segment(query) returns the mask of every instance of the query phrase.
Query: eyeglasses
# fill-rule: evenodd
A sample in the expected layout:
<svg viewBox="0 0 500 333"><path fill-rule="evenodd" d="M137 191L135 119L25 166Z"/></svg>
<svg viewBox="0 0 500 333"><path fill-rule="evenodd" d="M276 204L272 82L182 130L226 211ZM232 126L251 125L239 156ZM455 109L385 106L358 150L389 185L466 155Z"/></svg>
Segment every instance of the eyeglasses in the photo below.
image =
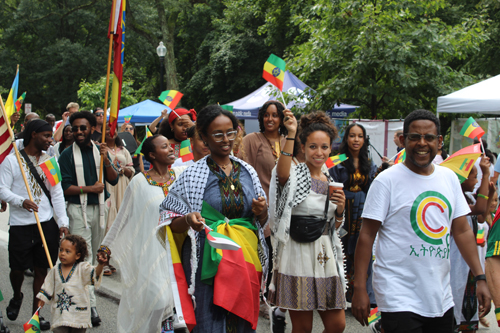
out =
<svg viewBox="0 0 500 333"><path fill-rule="evenodd" d="M223 140L224 136L226 136L228 140L233 141L236 137L237 133L238 132L234 130L226 133L218 133L212 134L213 137L215 142L220 142Z"/></svg>
<svg viewBox="0 0 500 333"><path fill-rule="evenodd" d="M126 127L125 130L127 131L131 131L135 128L131 127Z"/></svg>
<svg viewBox="0 0 500 333"><path fill-rule="evenodd" d="M94 113L96 117L98 117L103 116L104 112L96 112Z"/></svg>
<svg viewBox="0 0 500 333"><path fill-rule="evenodd" d="M428 134L424 134L410 133L406 133L405 135L408 139L410 141L420 141L423 137L426 142L432 142L436 140L439 136L440 135Z"/></svg>
<svg viewBox="0 0 500 333"><path fill-rule="evenodd" d="M85 125L82 125L78 126L72 126L72 132L78 132L78 130L82 131L83 132L87 130L87 126Z"/></svg>

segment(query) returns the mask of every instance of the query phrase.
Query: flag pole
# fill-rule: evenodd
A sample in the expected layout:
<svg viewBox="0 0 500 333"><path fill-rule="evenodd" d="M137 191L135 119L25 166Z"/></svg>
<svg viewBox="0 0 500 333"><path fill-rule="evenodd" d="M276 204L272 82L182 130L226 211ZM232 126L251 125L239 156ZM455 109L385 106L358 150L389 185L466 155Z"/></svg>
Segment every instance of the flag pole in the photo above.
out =
<svg viewBox="0 0 500 333"><path fill-rule="evenodd" d="M482 138L479 138L479 140L481 144L483 154L485 154L485 149L483 143Z"/></svg>
<svg viewBox="0 0 500 333"><path fill-rule="evenodd" d="M5 107L3 101L0 95L0 104L4 118L5 118L9 133L13 146L15 153L21 172L26 188L30 201L34 201L24 170L23 170L21 161L14 134L10 125L10 122L7 117ZM49 265L52 270L53 266L49 251L46 242L42 227L39 218L37 211L33 211L37 224L40 235L42 242L48 261Z"/></svg>
<svg viewBox="0 0 500 333"><path fill-rule="evenodd" d="M285 109L287 109L287 104L285 100L281 90L278 88L277 88L280 93L282 99L284 104Z"/></svg>
<svg viewBox="0 0 500 333"><path fill-rule="evenodd" d="M105 136L107 121L107 115L108 103L109 91L110 73L112 54L113 41L114 31L114 22L115 12L116 0L113 0L113 4L112 9L110 26L109 47L108 55L107 72L106 81L104 111L103 119L102 132L101 143L105 143ZM99 182L103 183L103 174L104 173L103 166L105 157L103 153L101 156L100 163Z"/></svg>

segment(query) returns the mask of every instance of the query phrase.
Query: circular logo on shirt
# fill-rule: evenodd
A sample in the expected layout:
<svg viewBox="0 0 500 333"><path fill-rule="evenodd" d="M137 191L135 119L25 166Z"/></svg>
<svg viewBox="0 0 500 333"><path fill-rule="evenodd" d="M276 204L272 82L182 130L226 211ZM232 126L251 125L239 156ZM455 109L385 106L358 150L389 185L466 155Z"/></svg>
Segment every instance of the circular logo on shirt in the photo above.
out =
<svg viewBox="0 0 500 333"><path fill-rule="evenodd" d="M274 77L278 77L279 76L281 72L280 68L276 67L272 70L272 74Z"/></svg>
<svg viewBox="0 0 500 333"><path fill-rule="evenodd" d="M449 201L441 193L433 191L426 191L419 195L415 200L412 206L410 219L412 227L415 232L420 238L428 243L435 245L439 245L443 244L443 239L448 233L448 227L440 224L438 216L440 214L448 214L447 218L451 219L452 210Z"/></svg>

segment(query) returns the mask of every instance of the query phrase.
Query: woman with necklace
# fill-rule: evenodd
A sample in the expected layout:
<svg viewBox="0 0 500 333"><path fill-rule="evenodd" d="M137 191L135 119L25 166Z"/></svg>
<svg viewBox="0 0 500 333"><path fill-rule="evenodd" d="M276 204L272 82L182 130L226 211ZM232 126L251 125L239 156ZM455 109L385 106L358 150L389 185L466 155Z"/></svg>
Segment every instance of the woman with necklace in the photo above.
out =
<svg viewBox="0 0 500 333"><path fill-rule="evenodd" d="M171 186L185 167L169 168L175 159L168 139L160 135L155 135L145 140L142 148L142 152L147 160L153 165L152 169L133 178L126 190L122 204L114 223L102 243L101 250L109 253L113 250L113 258L119 267L121 272L123 289L118 312L117 324L119 332L129 332L156 333L161 331L160 325L173 315L173 302L168 263L165 250L155 237L155 230L160 216L158 208L168 193Z"/></svg>
<svg viewBox="0 0 500 333"><path fill-rule="evenodd" d="M161 122L159 133L168 138L170 143L174 150L175 157L178 158L180 151L180 146L181 142L188 139L187 129L194 125L197 115L196 111L194 109L188 110L184 108L178 108L171 111L168 116L168 122L164 121Z"/></svg>
<svg viewBox="0 0 500 333"><path fill-rule="evenodd" d="M348 285L346 296L347 301L350 302L352 297L354 272L354 253L362 222L361 216L367 192L377 172L377 166L368 158L368 141L365 128L361 124L353 123L346 128L340 147L339 154L346 154L347 160L337 165L328 171L335 182L339 182L344 184L344 190L346 197L346 220L343 228L347 233L342 237L342 241L346 258L345 262L346 266L346 277ZM375 304L375 299L371 283L371 267L368 275L367 288L371 304Z"/></svg>
<svg viewBox="0 0 500 333"><path fill-rule="evenodd" d="M303 116L300 121L301 130L300 135L301 149L304 153L305 163L293 164L292 158L296 140L287 140L276 168L273 172L270 190L270 221L273 234L273 254L274 268L269 293L269 300L279 308L273 311L273 319L277 316L283 316L282 309L288 309L292 323L292 332L312 332L313 310L318 311L323 322L326 333L342 332L345 327L345 282L343 268L343 256L341 244L337 231L344 222L344 213L345 197L342 190L329 192L330 177L322 169L331 152L331 145L337 134L336 129L324 112L316 112ZM288 119L285 123L290 137L296 138L297 122L290 110L284 110Z"/></svg>
<svg viewBox="0 0 500 333"><path fill-rule="evenodd" d="M180 256L185 279L189 287L187 291L196 302L194 310L196 325L191 332L254 332L257 326L259 306L259 291L265 284L267 269L267 250L262 229L267 220L267 207L264 192L254 169L250 165L230 155L237 134L238 122L235 116L218 105L210 105L201 110L198 116L197 131L212 153L186 169L178 179L160 207L160 225L157 230L157 235L168 251L176 251L179 238L187 232L187 236L181 244ZM242 251L222 251L222 260L218 263L213 259L218 256L216 250L209 245L203 223L215 231L228 237L241 246ZM185 310L187 306L193 312L193 304L189 299L189 304L176 304L176 309ZM235 263L230 269L226 269L223 262L226 257ZM184 317L187 326L195 324L184 311Z"/></svg>

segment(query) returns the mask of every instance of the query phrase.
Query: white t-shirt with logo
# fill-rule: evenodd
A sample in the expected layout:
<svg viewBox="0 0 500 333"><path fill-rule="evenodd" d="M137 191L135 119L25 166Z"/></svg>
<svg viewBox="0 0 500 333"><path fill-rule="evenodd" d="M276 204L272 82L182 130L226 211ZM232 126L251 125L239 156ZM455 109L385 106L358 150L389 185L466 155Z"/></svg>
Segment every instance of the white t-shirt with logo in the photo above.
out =
<svg viewBox="0 0 500 333"><path fill-rule="evenodd" d="M449 169L435 164L433 174L427 176L419 175L413 172L403 164L397 164L377 176L370 187L364 207L362 217L382 222L378 235L373 273L373 286L379 310L383 312L412 312L425 317L440 317L454 305L450 284L450 261L449 257L451 224L453 219L469 214L470 210L462 192L458 177Z"/></svg>

